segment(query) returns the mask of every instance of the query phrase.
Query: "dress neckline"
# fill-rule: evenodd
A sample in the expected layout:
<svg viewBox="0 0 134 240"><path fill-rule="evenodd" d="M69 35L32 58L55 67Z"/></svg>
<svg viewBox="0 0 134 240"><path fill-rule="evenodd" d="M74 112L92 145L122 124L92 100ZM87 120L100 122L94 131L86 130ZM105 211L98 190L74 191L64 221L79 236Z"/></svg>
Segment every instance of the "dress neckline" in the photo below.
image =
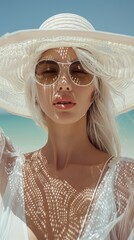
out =
<svg viewBox="0 0 134 240"><path fill-rule="evenodd" d="M101 184L103 180L106 176L109 170L113 164L116 159L113 155L108 158L103 166L102 170L99 177L98 181L97 181L95 189L94 189L92 197L87 210L85 218L83 221L83 223L81 227L81 231L80 231L78 239L80 239L83 233L85 227L86 221L90 213L93 203L95 199L95 197L98 191L99 187Z"/></svg>

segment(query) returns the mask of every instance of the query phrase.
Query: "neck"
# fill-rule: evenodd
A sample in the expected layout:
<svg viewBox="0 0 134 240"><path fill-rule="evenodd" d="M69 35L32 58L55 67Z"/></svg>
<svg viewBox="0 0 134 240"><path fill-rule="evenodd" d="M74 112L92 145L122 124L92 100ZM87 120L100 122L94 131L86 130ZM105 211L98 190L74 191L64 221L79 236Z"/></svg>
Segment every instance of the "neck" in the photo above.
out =
<svg viewBox="0 0 134 240"><path fill-rule="evenodd" d="M55 166L55 168L60 169L64 168L67 164L72 163L77 163L83 160L83 156L85 157L87 152L89 152L93 147L88 138L86 128L86 116L84 116L81 120L76 123L72 124L66 124L64 125L55 123L49 119L48 124L48 141L45 147L44 148L44 153L46 156L49 162Z"/></svg>

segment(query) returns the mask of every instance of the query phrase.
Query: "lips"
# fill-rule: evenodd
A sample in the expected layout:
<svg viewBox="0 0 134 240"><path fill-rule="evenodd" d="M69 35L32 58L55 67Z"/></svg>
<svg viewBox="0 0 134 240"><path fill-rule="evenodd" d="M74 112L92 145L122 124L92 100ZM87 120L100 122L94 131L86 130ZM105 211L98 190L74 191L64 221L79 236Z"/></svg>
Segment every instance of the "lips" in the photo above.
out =
<svg viewBox="0 0 134 240"><path fill-rule="evenodd" d="M64 105L69 104L76 104L74 102L68 101L57 101L59 102L54 102L53 105L64 104Z"/></svg>
<svg viewBox="0 0 134 240"><path fill-rule="evenodd" d="M65 109L63 110L68 109L69 109L75 106L76 104L76 103L72 98L66 97L67 98L63 97L60 97L56 98L53 102L53 104L56 108L61 109Z"/></svg>

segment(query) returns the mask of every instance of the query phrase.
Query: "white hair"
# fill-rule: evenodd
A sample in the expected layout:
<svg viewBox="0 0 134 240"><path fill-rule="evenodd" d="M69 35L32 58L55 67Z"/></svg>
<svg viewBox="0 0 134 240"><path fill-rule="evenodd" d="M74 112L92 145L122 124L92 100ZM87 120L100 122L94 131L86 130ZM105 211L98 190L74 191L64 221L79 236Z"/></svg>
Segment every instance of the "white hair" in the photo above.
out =
<svg viewBox="0 0 134 240"><path fill-rule="evenodd" d="M111 93L118 94L110 85L108 81L110 77L104 68L102 63L98 59L94 52L82 49L76 47L74 49L81 63L86 70L94 75L94 85L96 89L95 93L93 97L93 103L89 108L87 112L87 133L90 141L94 146L100 150L108 153L114 156L120 156L120 144L117 129L113 102ZM26 101L32 116L36 123L43 128L46 128L45 114L41 109L37 101L37 93L36 84L33 78L29 78L26 84Z"/></svg>
<svg viewBox="0 0 134 240"><path fill-rule="evenodd" d="M75 51L83 66L87 71L95 75L95 79L94 83L96 90L94 97L93 102L89 109L87 113L87 131L90 141L94 146L103 151L115 156L119 156L120 154L120 147L121 149L119 138L116 122L115 113L115 108L113 100L113 95L118 94L120 98L122 96L110 85L109 81L112 76L110 76L99 59L98 54L98 50L96 53L94 50L89 52L89 51L82 49L76 48Z"/></svg>

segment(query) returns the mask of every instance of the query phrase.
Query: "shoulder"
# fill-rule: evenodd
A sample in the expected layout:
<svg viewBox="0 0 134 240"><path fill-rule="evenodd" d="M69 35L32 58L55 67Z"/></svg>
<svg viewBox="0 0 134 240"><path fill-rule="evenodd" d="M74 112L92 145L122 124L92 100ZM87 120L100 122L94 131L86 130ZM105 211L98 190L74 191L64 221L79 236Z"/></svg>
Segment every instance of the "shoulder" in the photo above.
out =
<svg viewBox="0 0 134 240"><path fill-rule="evenodd" d="M36 151L30 152L24 154L25 160L25 164L31 164L35 162L36 160L37 162L38 156L38 152L39 152L37 149Z"/></svg>
<svg viewBox="0 0 134 240"><path fill-rule="evenodd" d="M25 173L27 173L27 174L32 171L34 173L35 173L39 172L42 167L42 159L40 155L40 150L36 150L36 151L28 153L26 153L24 154L25 160L24 168L23 168Z"/></svg>
<svg viewBox="0 0 134 240"><path fill-rule="evenodd" d="M126 157L119 157L117 161L117 174L122 175L126 177L134 177L134 159Z"/></svg>
<svg viewBox="0 0 134 240"><path fill-rule="evenodd" d="M109 162L108 164L111 170L112 169L117 177L119 175L124 175L129 176L134 175L134 159L126 157L112 157L112 158Z"/></svg>
<svg viewBox="0 0 134 240"><path fill-rule="evenodd" d="M126 157L118 157L120 158L115 158L115 183L118 184L122 185L126 185L126 187L128 187L132 181L133 183L134 181L134 159Z"/></svg>

